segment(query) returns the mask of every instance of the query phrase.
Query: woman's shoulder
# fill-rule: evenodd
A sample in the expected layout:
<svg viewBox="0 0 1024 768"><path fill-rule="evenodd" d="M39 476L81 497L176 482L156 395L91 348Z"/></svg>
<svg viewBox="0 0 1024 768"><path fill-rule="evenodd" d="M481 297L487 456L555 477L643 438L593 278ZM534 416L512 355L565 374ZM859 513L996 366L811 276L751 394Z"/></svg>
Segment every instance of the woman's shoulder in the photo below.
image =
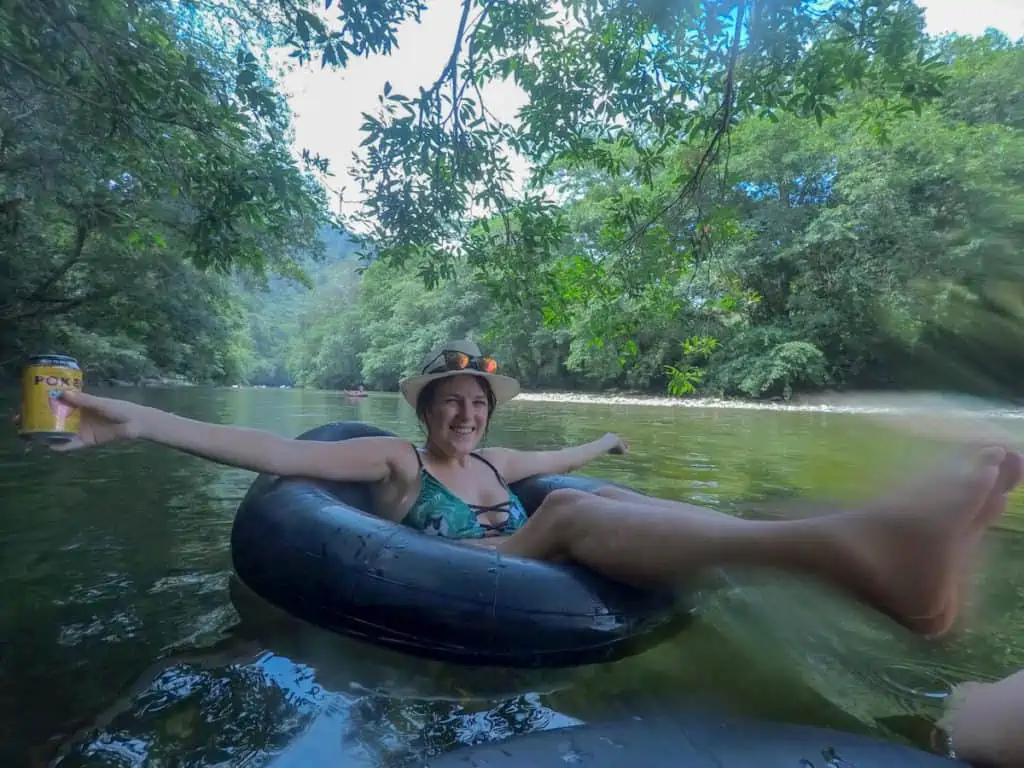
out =
<svg viewBox="0 0 1024 768"><path fill-rule="evenodd" d="M384 461L387 465L392 479L411 479L417 475L422 464L419 452L415 444L408 440L397 436L364 436L350 439L346 442L357 446L364 457L371 457L375 461Z"/></svg>
<svg viewBox="0 0 1024 768"><path fill-rule="evenodd" d="M397 463L417 471L422 465L422 461L420 449L411 441L407 439L395 436L380 438L388 442L386 444L389 457Z"/></svg>

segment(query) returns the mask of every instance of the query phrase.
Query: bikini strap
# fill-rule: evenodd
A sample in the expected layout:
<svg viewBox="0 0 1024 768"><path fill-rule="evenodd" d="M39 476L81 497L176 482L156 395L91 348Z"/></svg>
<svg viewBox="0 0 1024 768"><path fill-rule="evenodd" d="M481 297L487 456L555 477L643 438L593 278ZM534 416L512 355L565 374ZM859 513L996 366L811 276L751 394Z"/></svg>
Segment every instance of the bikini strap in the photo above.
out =
<svg viewBox="0 0 1024 768"><path fill-rule="evenodd" d="M480 454L474 452L471 455L478 459L490 468L504 488L508 488L508 485L504 478L494 465ZM413 449L420 469L423 470L424 466L420 452L416 445L411 443L410 445Z"/></svg>
<svg viewBox="0 0 1024 768"><path fill-rule="evenodd" d="M480 454L473 452L472 455L487 465L492 470L499 481L506 489L508 486L504 478L494 465Z"/></svg>

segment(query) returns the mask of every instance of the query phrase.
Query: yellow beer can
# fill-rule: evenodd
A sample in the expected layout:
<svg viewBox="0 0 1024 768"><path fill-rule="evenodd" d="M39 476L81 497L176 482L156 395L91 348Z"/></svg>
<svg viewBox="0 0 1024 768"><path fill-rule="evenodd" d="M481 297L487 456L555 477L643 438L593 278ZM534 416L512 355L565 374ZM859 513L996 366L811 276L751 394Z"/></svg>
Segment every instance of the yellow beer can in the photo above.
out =
<svg viewBox="0 0 1024 768"><path fill-rule="evenodd" d="M25 439L51 443L67 442L77 433L79 425L79 412L58 399L61 391L72 389L81 391L83 387L83 374L78 362L72 357L54 354L30 356L23 368L21 382L20 436Z"/></svg>

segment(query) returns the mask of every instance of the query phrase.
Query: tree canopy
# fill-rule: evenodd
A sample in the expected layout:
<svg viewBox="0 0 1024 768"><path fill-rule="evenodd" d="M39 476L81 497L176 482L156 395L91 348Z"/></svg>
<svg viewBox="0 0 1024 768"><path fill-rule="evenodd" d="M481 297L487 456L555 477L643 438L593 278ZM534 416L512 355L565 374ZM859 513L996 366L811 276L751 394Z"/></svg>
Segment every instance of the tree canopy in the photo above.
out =
<svg viewBox="0 0 1024 768"><path fill-rule="evenodd" d="M525 265L503 237L501 216L472 226L467 239L485 255L473 271L470 260L431 290L416 285L415 271L387 258L376 262L360 284L347 272L343 277L356 297L317 326L336 341L329 361L348 360L344 368L311 367L298 355L296 373L318 383L345 380L355 371L374 386L387 387L430 346L458 329L485 338L530 384L561 387L667 389L675 395L696 392L757 398L831 387L947 386L1003 394L1018 392L1015 348L1020 341L1020 250L1024 210L1024 150L1013 81L1024 73L1024 47L994 33L982 37L920 41L937 65L944 92L918 108L879 114L876 93L848 88L821 122L796 113L747 116L730 129L728 155L629 249L630 231L616 215L625 206L651 216L682 191L680 168L690 173L704 149L681 139L665 149L662 162L645 174L635 172L642 153L634 147L615 147L620 165L562 166L558 183L562 198L551 210L563 232ZM381 357L402 364L385 374L371 361ZM402 340L404 353L380 339Z"/></svg>
<svg viewBox="0 0 1024 768"><path fill-rule="evenodd" d="M98 377L131 380L172 373L197 381L392 387L430 345L456 334L484 340L528 386L610 388L770 397L826 387L927 385L1013 391L1024 306L1019 267L1024 209L1022 46L993 31L980 38L927 36L919 8L909 0L678 0L462 0L447 62L412 94L382 83L378 109L363 116L364 139L353 168L366 204L341 224L327 211L322 158L292 146L291 115L273 80L268 50L284 48L299 66L344 68L354 57L388 54L429 6L412 0L135 0L12 0L0 13L0 368L44 347L86 356ZM526 97L517 115L498 117L488 105L488 84L513 81ZM513 174L516 159L527 161L528 177Z"/></svg>
<svg viewBox="0 0 1024 768"><path fill-rule="evenodd" d="M642 263L649 240L659 240L662 222L687 210L703 180L723 162L731 130L748 116L772 119L789 114L824 121L854 90L870 101L869 117L877 123L906 110L917 111L939 93L944 71L937 51L928 49L920 8L909 0L839 0L824 4L807 0L682 0L674 3L610 0L464 0L450 56L443 70L414 94L401 94L384 83L381 109L365 116L365 147L354 167L366 198L365 212L358 216L378 257L401 265L410 259L429 280L449 275L463 261L504 278L511 298L517 297L514 275L535 280L537 268L562 242L568 229L546 186L559 183L568 170L595 170L635 180L653 190L654 176L671 167L674 183L642 207L632 194L613 195L606 204L607 235L617 237L617 247ZM303 12L295 16L297 56L304 59L319 51L324 65L344 64L337 51L391 46L396 21L418 14L422 3L365 4L364 12L376 11L375 33L350 25L354 3L337 4L340 24L314 23ZM486 85L505 78L514 81L526 95L526 106L511 120L501 120L486 106ZM526 158L533 172L525 185L516 184L510 160L514 153ZM694 248L682 242L677 260L694 259Z"/></svg>
<svg viewBox="0 0 1024 768"><path fill-rule="evenodd" d="M318 249L318 232L327 221L323 192L312 173L299 168L290 153L289 114L254 54L222 37L174 3L126 3L115 0L14 0L0 8L0 271L4 276L0 290L1 363L51 344L117 363L119 368L160 369L205 375L238 374L199 358L186 365L181 355L230 360L232 314L221 277L240 269L260 278L271 272L295 274L295 257ZM175 328L181 329L179 349L168 358L163 353Z"/></svg>

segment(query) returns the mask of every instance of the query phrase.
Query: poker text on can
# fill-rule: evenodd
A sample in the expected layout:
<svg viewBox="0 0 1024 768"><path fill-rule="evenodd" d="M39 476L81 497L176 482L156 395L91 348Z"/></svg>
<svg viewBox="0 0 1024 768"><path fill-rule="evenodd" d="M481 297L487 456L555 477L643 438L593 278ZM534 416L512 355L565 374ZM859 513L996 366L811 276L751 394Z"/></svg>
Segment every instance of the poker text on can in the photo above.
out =
<svg viewBox="0 0 1024 768"><path fill-rule="evenodd" d="M19 434L26 439L47 442L64 442L69 440L77 433L79 425L79 412L60 400L59 396L62 391L73 389L81 392L83 385L82 369L74 358L63 355L50 354L31 356L22 369L20 423Z"/></svg>

